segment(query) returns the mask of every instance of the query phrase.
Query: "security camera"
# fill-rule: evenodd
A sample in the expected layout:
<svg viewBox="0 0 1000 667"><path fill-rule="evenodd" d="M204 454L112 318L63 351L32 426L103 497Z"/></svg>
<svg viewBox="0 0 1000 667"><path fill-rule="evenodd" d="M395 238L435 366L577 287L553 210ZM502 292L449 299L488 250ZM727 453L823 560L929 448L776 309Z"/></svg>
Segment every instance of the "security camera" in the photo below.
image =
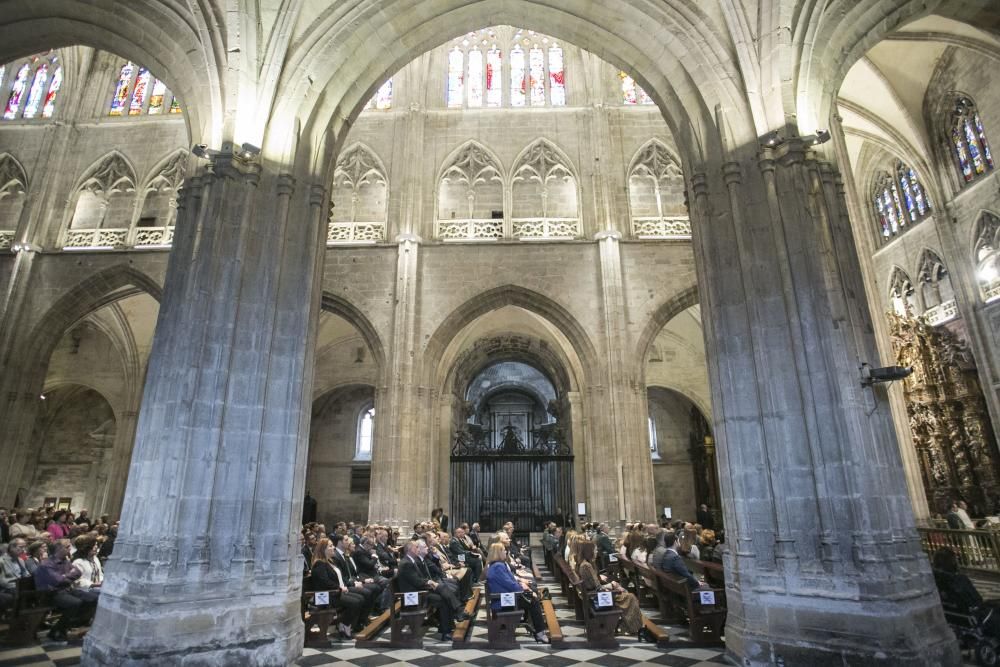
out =
<svg viewBox="0 0 1000 667"><path fill-rule="evenodd" d="M762 147L773 148L783 143L784 140L777 131L773 131L760 138L760 143Z"/></svg>
<svg viewBox="0 0 1000 667"><path fill-rule="evenodd" d="M904 379L913 373L913 367L892 366L875 368L864 362L860 367L861 375L861 382L862 386L870 386L876 383L880 383L891 382Z"/></svg>
<svg viewBox="0 0 1000 667"><path fill-rule="evenodd" d="M243 143L241 146L239 156L245 160L250 160L260 155L262 149L249 143Z"/></svg>
<svg viewBox="0 0 1000 667"><path fill-rule="evenodd" d="M192 147L191 151L197 158L208 159L220 155L219 151L209 148L207 144L197 144Z"/></svg>

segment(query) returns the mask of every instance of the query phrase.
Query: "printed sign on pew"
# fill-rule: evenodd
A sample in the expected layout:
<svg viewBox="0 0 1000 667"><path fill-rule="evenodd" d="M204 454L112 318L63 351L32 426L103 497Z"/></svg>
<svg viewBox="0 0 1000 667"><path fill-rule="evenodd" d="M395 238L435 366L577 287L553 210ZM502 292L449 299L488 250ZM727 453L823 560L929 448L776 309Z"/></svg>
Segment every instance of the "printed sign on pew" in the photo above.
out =
<svg viewBox="0 0 1000 667"><path fill-rule="evenodd" d="M330 605L329 595L329 591L323 591L321 592L315 592L314 597L315 604L318 606L321 605Z"/></svg>
<svg viewBox="0 0 1000 667"><path fill-rule="evenodd" d="M419 605L419 592L405 592L404 595L403 605L407 607L415 606Z"/></svg>
<svg viewBox="0 0 1000 667"><path fill-rule="evenodd" d="M702 605L707 606L711 606L715 605L715 595L714 591L700 591L700 601Z"/></svg>

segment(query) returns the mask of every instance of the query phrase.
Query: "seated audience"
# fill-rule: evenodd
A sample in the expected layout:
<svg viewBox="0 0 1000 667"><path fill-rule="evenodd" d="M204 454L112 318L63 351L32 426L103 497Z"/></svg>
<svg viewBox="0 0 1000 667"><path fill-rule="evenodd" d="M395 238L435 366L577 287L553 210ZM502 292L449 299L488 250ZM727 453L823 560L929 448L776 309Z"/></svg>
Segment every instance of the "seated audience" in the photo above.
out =
<svg viewBox="0 0 1000 667"><path fill-rule="evenodd" d="M968 577L960 572L957 557L949 547L942 547L935 552L932 558L933 575L943 604L953 607L957 612L974 615L982 625L984 633L991 637L1000 639L1000 601L984 601L982 597Z"/></svg>
<svg viewBox="0 0 1000 667"><path fill-rule="evenodd" d="M42 562L48 558L48 543L40 540L31 543L27 548L28 557L25 562L29 572L33 575Z"/></svg>
<svg viewBox="0 0 1000 667"><path fill-rule="evenodd" d="M19 537L23 538L29 542L37 537L38 531L30 521L31 515L26 512L20 511L15 513L16 520L10 527L10 532L11 538Z"/></svg>
<svg viewBox="0 0 1000 667"><path fill-rule="evenodd" d="M100 591L100 587L103 582L103 568L97 556L99 546L96 538L89 535L82 535L75 540L74 545L76 550L73 565L81 572L81 576L73 583L74 588L88 594L96 602Z"/></svg>
<svg viewBox="0 0 1000 667"><path fill-rule="evenodd" d="M34 573L35 584L38 590L55 592L53 603L61 613L59 620L49 631L50 639L57 642L66 642L68 630L82 624L84 619L88 618L96 603L96 598L72 587L73 583L81 577L81 572L69 560L71 545L69 539L59 539L53 542L51 556L42 562Z"/></svg>
<svg viewBox="0 0 1000 667"><path fill-rule="evenodd" d="M588 595L600 590L613 592L616 607L623 611L619 626L619 630L624 633L638 636L639 632L643 627L643 619L637 598L632 594L624 590L618 582L604 583L599 576L595 564L596 550L595 543L588 541L579 543L577 575L580 579L581 592Z"/></svg>
<svg viewBox="0 0 1000 667"><path fill-rule="evenodd" d="M314 591L329 591L332 606L338 610L339 620L339 631L342 638L351 639L353 631L362 628L367 621L369 608L368 602L363 595L348 588L345 576L332 560L336 549L328 538L322 538L316 543L310 568L310 588Z"/></svg>
<svg viewBox="0 0 1000 667"><path fill-rule="evenodd" d="M407 542L404 556L400 561L397 582L400 593L428 591L428 603L437 609L439 621L439 631L442 641L451 641L454 619L463 620L469 617L462 611L461 604L454 591L432 578L424 559L427 553L427 544L421 540Z"/></svg>
<svg viewBox="0 0 1000 667"><path fill-rule="evenodd" d="M27 568L25 563L26 555L26 541L20 537L13 537L8 544L6 552L0 557L0 610L5 610L12 606L16 597L17 583L19 579L31 577L31 573Z"/></svg>
<svg viewBox="0 0 1000 667"><path fill-rule="evenodd" d="M69 515L65 510L60 510L54 513L51 520L45 529L54 540L58 540L70 537L70 528L68 520Z"/></svg>
<svg viewBox="0 0 1000 667"><path fill-rule="evenodd" d="M507 550L501 542L496 542L489 547L487 563L486 585L491 596L502 593L516 593L515 598L518 608L528 613L530 617L532 633L536 641L540 643L549 643L549 638L544 630L545 624L538 595L530 589L528 585L515 578L507 566ZM490 604L493 610L500 609L501 599L491 599Z"/></svg>
<svg viewBox="0 0 1000 667"><path fill-rule="evenodd" d="M676 538L674 534L670 532L664 532L662 541L663 551L661 556L651 562L651 566L667 573L677 575L684 578L689 588L693 590L700 587L700 583L691 573L684 562L676 547Z"/></svg>
<svg viewBox="0 0 1000 667"><path fill-rule="evenodd" d="M473 585L477 584L482 576L483 566L482 554L479 552L468 538L463 524L455 529L454 533L448 545L450 554L458 564L467 566L470 570L471 576L471 582Z"/></svg>

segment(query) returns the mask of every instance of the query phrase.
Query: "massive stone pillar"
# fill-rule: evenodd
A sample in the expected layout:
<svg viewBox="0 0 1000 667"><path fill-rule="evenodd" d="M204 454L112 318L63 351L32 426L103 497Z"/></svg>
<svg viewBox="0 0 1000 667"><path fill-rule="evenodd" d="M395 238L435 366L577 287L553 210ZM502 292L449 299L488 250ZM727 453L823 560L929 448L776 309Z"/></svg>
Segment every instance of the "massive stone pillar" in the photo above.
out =
<svg viewBox="0 0 1000 667"><path fill-rule="evenodd" d="M714 412L715 431L725 512L728 614L726 648L743 665L818 665L959 664L956 644L944 620L927 561L918 541L885 389L862 387L858 364L878 359L856 251L837 173L831 165L818 159L794 138L759 155L754 147L724 163L696 169L689 182Z"/></svg>
<svg viewBox="0 0 1000 667"><path fill-rule="evenodd" d="M260 165L223 155L212 160L201 176L189 179L185 188L150 360L119 534L96 619L84 645L83 664L127 665L287 665L299 656L302 645L300 610L301 559L297 539L304 485L316 324L318 316L325 191L284 174L262 172Z"/></svg>

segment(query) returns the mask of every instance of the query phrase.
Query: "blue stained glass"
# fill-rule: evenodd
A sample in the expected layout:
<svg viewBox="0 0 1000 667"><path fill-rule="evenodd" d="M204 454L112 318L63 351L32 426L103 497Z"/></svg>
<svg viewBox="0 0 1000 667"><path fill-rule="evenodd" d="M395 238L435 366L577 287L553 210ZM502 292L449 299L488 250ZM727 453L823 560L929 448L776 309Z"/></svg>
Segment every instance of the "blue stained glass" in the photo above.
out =
<svg viewBox="0 0 1000 667"><path fill-rule="evenodd" d="M972 180L973 176L972 168L965 147L965 143L957 127L952 131L952 138L958 160L961 173L966 182Z"/></svg>
<svg viewBox="0 0 1000 667"><path fill-rule="evenodd" d="M983 126L977 112L974 116L976 127L981 146L987 162L991 168L994 166L990 150Z"/></svg>
<svg viewBox="0 0 1000 667"><path fill-rule="evenodd" d="M915 221L917 217L915 204L909 186L909 181L904 172L900 176L900 188L902 191L908 213L911 221Z"/></svg>
<svg viewBox="0 0 1000 667"><path fill-rule="evenodd" d="M913 170L909 169L908 171L910 184L913 192L913 196L920 216L923 216L930 208L930 203L928 198L927 200Z"/></svg>
<svg viewBox="0 0 1000 667"><path fill-rule="evenodd" d="M884 189L883 194L884 204L886 213L889 223L889 227L892 234L896 234L898 231L898 226L895 212L895 208L892 201L892 196L889 191L889 189Z"/></svg>
<svg viewBox="0 0 1000 667"><path fill-rule="evenodd" d="M982 174L985 170L985 166L978 146L978 142L974 132L968 119L964 119L963 124L965 138L976 174Z"/></svg>
<svg viewBox="0 0 1000 667"><path fill-rule="evenodd" d="M879 218L879 221L882 227L882 235L887 238L890 236L890 231L885 212L881 196L875 196L874 201Z"/></svg>

